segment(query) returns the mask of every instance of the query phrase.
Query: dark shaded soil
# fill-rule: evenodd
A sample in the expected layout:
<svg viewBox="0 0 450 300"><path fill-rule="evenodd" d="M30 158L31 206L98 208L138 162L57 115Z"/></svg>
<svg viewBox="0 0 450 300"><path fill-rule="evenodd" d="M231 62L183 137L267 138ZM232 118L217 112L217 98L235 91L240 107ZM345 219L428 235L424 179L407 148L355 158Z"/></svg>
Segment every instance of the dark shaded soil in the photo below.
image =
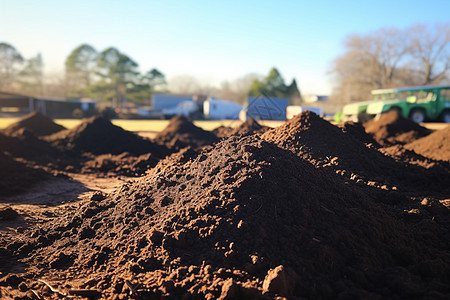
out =
<svg viewBox="0 0 450 300"><path fill-rule="evenodd" d="M425 136L426 136L432 132L428 128L423 127L409 119L405 118L395 111L382 114L378 119L373 119L365 123L364 126L367 133L372 134L375 140L382 146L388 146L398 144L406 144Z"/></svg>
<svg viewBox="0 0 450 300"><path fill-rule="evenodd" d="M194 125L191 120L183 116L174 116L165 129L157 134L154 140L158 144L166 147L174 152L186 147L199 148L213 143L218 141L217 136L210 131L206 131Z"/></svg>
<svg viewBox="0 0 450 300"><path fill-rule="evenodd" d="M405 148L412 150L417 153L428 158L448 162L450 161L450 125L445 128L437 131L433 133L426 137L417 140L406 145Z"/></svg>
<svg viewBox="0 0 450 300"><path fill-rule="evenodd" d="M53 147L47 142L40 139L26 129L21 129L16 131L13 136L7 136L0 132L0 151L8 153L14 157L24 159L28 161L33 162L39 165L54 166L58 165L64 167L65 163L61 161L66 155L59 150Z"/></svg>
<svg viewBox="0 0 450 300"><path fill-rule="evenodd" d="M102 117L96 116L85 120L79 125L72 129L62 131L44 138L55 147L65 151L88 152L95 154L119 154L126 152L136 155L151 153L157 157L164 158L167 154L167 150L163 147L156 145L150 141L142 138L135 134L113 124L108 120Z"/></svg>
<svg viewBox="0 0 450 300"><path fill-rule="evenodd" d="M20 131L24 129L28 130L36 136L47 136L65 129L65 127L55 123L52 119L43 115L39 112L35 111L23 117L3 130L4 133L8 135L13 135L19 132L19 136L21 134Z"/></svg>
<svg viewBox="0 0 450 300"><path fill-rule="evenodd" d="M97 174L100 176L107 176L112 177L119 176L136 177L144 175L146 172L157 164L160 158L156 158L150 153L145 154L138 156L133 156L126 152L118 155L108 154L99 155L94 157L90 160L88 160L82 164L80 172L83 173L88 173Z"/></svg>
<svg viewBox="0 0 450 300"><path fill-rule="evenodd" d="M50 174L40 169L36 169L26 165L27 164L14 160L10 155L3 153L5 152L0 151L0 200L2 200L2 196L5 196L20 193L28 189L29 187L34 185L38 182L53 177Z"/></svg>
<svg viewBox="0 0 450 300"><path fill-rule="evenodd" d="M358 140L363 143L368 145L372 145L373 147L380 148L380 146L371 135L366 132L364 127L361 123L357 122L349 121L350 122L346 122L343 124L339 124L338 126L343 132L351 135Z"/></svg>

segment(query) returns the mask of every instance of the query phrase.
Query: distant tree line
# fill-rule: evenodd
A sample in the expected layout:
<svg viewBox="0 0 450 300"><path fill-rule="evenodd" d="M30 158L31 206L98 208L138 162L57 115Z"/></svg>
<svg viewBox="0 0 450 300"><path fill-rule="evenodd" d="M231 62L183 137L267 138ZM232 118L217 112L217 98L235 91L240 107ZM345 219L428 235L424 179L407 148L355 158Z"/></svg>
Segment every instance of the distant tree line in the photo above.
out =
<svg viewBox="0 0 450 300"><path fill-rule="evenodd" d="M152 91L166 91L166 80L164 74L157 69L152 69L145 73L138 72L138 64L131 58L117 49L113 47L108 48L98 53L92 46L84 43L73 50L66 59L65 66L66 76L69 89L69 96L73 96L80 97L85 96L103 100L112 101L115 106L119 105L129 100L135 103L145 103L150 98Z"/></svg>
<svg viewBox="0 0 450 300"><path fill-rule="evenodd" d="M62 77L45 82L44 78L42 57L40 54L26 60L14 46L3 42L0 46L0 91L15 92L23 94L38 96L83 97L89 97L112 102L117 106L127 101L138 103L148 103L152 92L168 90L164 74L155 68L141 74L138 69L138 64L130 57L113 47L97 52L91 45L83 44L75 48L67 57L65 63L65 73Z"/></svg>
<svg viewBox="0 0 450 300"><path fill-rule="evenodd" d="M25 93L30 93L43 94L43 63L41 54L39 54L26 60L12 45L0 41L0 91L14 91L19 90Z"/></svg>
<svg viewBox="0 0 450 300"><path fill-rule="evenodd" d="M340 103L347 103L357 101L367 100L371 98L370 90L377 89L421 85L431 85L448 83L450 78L450 23L434 25L415 25L402 30L395 28L383 28L367 34L361 34L351 35L346 38L344 45L344 53L334 60L330 71L335 86L332 97L333 101Z"/></svg>

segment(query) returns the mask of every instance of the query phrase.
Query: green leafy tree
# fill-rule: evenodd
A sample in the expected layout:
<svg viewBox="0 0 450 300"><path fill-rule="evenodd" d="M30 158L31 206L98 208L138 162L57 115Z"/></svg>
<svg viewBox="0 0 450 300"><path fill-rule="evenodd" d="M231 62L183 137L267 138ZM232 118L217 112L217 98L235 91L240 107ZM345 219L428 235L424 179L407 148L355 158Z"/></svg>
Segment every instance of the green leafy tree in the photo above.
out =
<svg viewBox="0 0 450 300"><path fill-rule="evenodd" d="M24 60L21 54L11 45L7 43L2 42L0 45L0 90L9 90L14 89L14 84L16 84Z"/></svg>
<svg viewBox="0 0 450 300"><path fill-rule="evenodd" d="M290 99L295 97L302 98L299 91L295 79L289 86L285 84L285 82L281 74L276 68L272 68L269 73L265 78L261 80L257 79L254 80L248 92L248 96L256 97L261 96L273 97L280 98L286 98Z"/></svg>
<svg viewBox="0 0 450 300"><path fill-rule="evenodd" d="M84 87L89 85L94 82L95 75L97 71L97 62L98 54L94 47L90 45L86 44L82 44L73 50L69 55L66 60L66 74L69 80L77 87Z"/></svg>
<svg viewBox="0 0 450 300"><path fill-rule="evenodd" d="M90 45L86 44L82 44L76 48L70 53L65 62L66 77L72 94L74 96L85 96L85 88L90 85L93 84L96 78L97 66L98 53L95 48Z"/></svg>
<svg viewBox="0 0 450 300"><path fill-rule="evenodd" d="M167 82L164 74L157 69L153 68L143 75L142 80L144 83L148 83L153 91L165 91L167 88Z"/></svg>
<svg viewBox="0 0 450 300"><path fill-rule="evenodd" d="M98 74L102 79L102 85L106 87L109 85L109 89L115 93L112 99L114 105L120 106L127 101L127 89L133 88L139 81L139 73L137 70L138 64L129 57L115 48L111 47L100 53L97 63L98 69Z"/></svg>
<svg viewBox="0 0 450 300"><path fill-rule="evenodd" d="M43 83L44 79L43 74L43 67L44 67L42 58L41 54L36 55L36 56L29 59L25 61L25 66L20 73L21 77L20 84L21 82L21 90L28 94L37 95L43 95Z"/></svg>

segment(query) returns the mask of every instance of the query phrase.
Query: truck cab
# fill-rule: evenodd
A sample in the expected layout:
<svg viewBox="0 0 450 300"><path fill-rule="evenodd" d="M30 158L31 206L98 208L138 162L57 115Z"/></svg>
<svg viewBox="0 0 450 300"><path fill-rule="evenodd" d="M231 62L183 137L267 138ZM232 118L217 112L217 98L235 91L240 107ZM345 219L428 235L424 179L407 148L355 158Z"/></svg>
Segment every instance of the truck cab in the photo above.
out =
<svg viewBox="0 0 450 300"><path fill-rule="evenodd" d="M349 113L358 112L358 120L363 121L360 116L364 116L367 119L369 119L386 112L395 110L404 117L409 118L418 123L426 121L440 121L450 123L450 86L419 86L415 87L411 87L391 89L385 89L373 90L374 101L354 103L344 106L343 113L344 117L348 117Z"/></svg>

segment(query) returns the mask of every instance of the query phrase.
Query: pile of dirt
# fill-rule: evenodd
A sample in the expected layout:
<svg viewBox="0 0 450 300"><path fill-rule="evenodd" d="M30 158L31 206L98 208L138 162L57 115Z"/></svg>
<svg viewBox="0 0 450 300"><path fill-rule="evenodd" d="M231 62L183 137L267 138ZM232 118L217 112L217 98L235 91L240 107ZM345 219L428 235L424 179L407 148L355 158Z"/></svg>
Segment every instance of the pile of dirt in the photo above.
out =
<svg viewBox="0 0 450 300"><path fill-rule="evenodd" d="M83 163L80 173L89 174L89 173L96 174L99 176L103 176L112 177L119 176L136 177L144 175L146 172L157 164L160 158L154 157L153 154L149 153L138 156L133 156L126 152L118 155L108 154L98 155Z"/></svg>
<svg viewBox="0 0 450 300"><path fill-rule="evenodd" d="M0 151L0 201L2 196L6 196L23 192L27 190L31 186L35 184L40 181L51 178L51 175L41 169L36 169L29 166L21 162L14 160L10 155L6 154L2 151Z"/></svg>
<svg viewBox="0 0 450 300"><path fill-rule="evenodd" d="M382 154L374 147L364 144L360 139L345 133L339 128L311 112L305 111L279 127L269 130L261 136L265 139L274 142L283 148L291 151L318 167L329 169L333 172L353 181L360 182L375 186L387 186L394 189L415 190L420 189L428 191L441 191L449 189L447 182L450 178L450 174L440 171L436 173L416 165L398 162L393 159Z"/></svg>
<svg viewBox="0 0 450 300"><path fill-rule="evenodd" d="M343 132L351 135L363 143L369 145L371 145L377 148L380 148L380 145L376 142L374 138L365 131L364 127L361 123L357 122L350 121L342 124L337 125Z"/></svg>
<svg viewBox="0 0 450 300"><path fill-rule="evenodd" d="M39 111L35 111L29 114L28 114L6 128L2 131L8 135L22 134L19 132L24 129L28 130L36 136L47 136L65 129L66 128L56 123L49 117L42 115Z"/></svg>
<svg viewBox="0 0 450 300"><path fill-rule="evenodd" d="M199 148L213 143L218 141L216 135L209 131L206 131L194 125L191 120L183 116L179 115L172 118L166 128L157 134L154 140L157 143L166 147L174 152L186 147Z"/></svg>
<svg viewBox="0 0 450 300"><path fill-rule="evenodd" d="M27 275L20 278L27 287L33 288L38 278L50 279L64 289L84 288L101 291L106 298L123 297L131 291L132 298L165 299L268 299L280 296L291 298L408 298L449 297L450 255L442 243L443 229L425 220L414 227L409 226L359 191L328 172L318 169L292 153L254 135L245 137L231 137L192 159L184 160L182 155L172 163L167 161L155 171L136 181L124 185L111 195L94 194L90 201L50 222L26 230L6 246L6 250L30 265ZM12 286L7 277L0 284Z"/></svg>
<svg viewBox="0 0 450 300"><path fill-rule="evenodd" d="M405 118L396 111L393 111L382 114L378 119L373 119L363 124L367 133L370 133L379 144L383 146L388 146L398 144L406 144L428 135L432 132L428 128L423 127L409 119Z"/></svg>
<svg viewBox="0 0 450 300"><path fill-rule="evenodd" d="M80 152L87 152L95 154L120 154L126 152L136 155L140 155L148 153L152 153L155 157L164 158L167 154L167 150L163 147L156 145L150 141L111 123L110 121L102 117L96 116L85 120L75 128L59 132L44 138L54 146L62 150Z"/></svg>
<svg viewBox="0 0 450 300"><path fill-rule="evenodd" d="M406 145L405 148L412 150L417 153L421 155L435 160L439 160L449 162L450 160L450 125L442 129L437 131L431 134L426 137L419 139L413 142Z"/></svg>

